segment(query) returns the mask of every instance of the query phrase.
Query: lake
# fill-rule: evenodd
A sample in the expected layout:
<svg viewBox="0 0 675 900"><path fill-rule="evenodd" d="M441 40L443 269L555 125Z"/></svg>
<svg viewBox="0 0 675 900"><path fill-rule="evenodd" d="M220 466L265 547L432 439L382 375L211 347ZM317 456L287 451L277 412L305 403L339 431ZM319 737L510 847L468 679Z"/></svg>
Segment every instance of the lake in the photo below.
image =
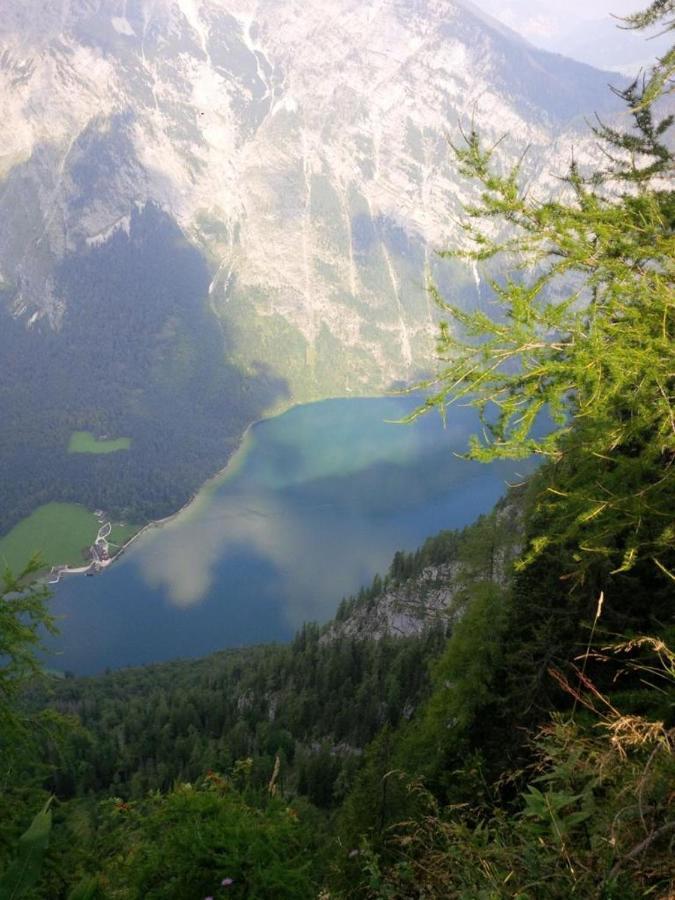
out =
<svg viewBox="0 0 675 900"><path fill-rule="evenodd" d="M451 408L445 428L437 414L430 414L409 425L393 423L415 407L414 398L393 398L332 400L296 407L284 414L254 425L226 471L204 487L192 504L167 523L147 530L105 573L94 577L71 576L56 587L52 608L59 618L60 635L49 640L49 666L84 675L105 669L200 655L228 647L289 639L303 621L326 621L333 616L342 597L369 583L376 572L385 573L396 549L413 550L427 537L443 529L462 527L490 509L507 487L533 468L531 462L500 462L488 465L460 460L455 454L466 448L467 437L478 425L472 409Z"/></svg>

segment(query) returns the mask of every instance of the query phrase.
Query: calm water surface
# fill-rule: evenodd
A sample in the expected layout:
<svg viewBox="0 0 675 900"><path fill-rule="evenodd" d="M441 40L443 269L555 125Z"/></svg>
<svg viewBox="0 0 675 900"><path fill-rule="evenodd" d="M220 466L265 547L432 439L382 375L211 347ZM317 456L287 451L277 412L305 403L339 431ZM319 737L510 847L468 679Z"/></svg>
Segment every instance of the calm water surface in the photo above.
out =
<svg viewBox="0 0 675 900"><path fill-rule="evenodd" d="M50 666L90 674L103 669L204 654L227 647L288 639L304 620L329 620L343 597L386 570L396 549L415 549L429 534L470 523L503 495L507 482L519 481L529 464L501 462L487 466L458 459L452 452L463 450L477 419L467 408L452 411L445 428L436 414L427 416L410 425L392 424L416 405L412 398L334 400L302 406L254 426L225 474L205 487L192 505L167 524L146 531L111 569L94 578L71 577L57 587L53 603L62 633L50 642Z"/></svg>

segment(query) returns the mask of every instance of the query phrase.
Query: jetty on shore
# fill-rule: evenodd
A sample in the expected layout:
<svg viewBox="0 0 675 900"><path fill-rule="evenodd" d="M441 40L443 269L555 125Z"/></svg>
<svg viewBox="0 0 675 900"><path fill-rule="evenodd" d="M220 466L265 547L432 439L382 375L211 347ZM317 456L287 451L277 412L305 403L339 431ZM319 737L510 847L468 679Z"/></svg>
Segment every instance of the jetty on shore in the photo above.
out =
<svg viewBox="0 0 675 900"><path fill-rule="evenodd" d="M76 567L65 565L52 566L48 579L48 584L58 584L63 576L80 574L91 575L97 574L109 566L115 558L111 556L108 539L112 530L112 525L110 521L104 521L100 526L95 540L89 549L90 559L86 565ZM102 512L98 517L100 523L103 518Z"/></svg>

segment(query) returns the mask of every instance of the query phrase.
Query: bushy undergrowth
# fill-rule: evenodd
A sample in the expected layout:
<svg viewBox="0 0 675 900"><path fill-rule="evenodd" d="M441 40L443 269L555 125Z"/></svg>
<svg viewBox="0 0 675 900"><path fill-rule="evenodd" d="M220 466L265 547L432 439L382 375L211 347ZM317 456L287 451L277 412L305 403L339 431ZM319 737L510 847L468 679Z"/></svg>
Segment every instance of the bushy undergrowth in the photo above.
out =
<svg viewBox="0 0 675 900"><path fill-rule="evenodd" d="M469 802L445 808L417 781L407 787L425 811L422 815L391 827L386 835L384 852L375 851L366 841L361 848L363 874L360 891L363 897L396 900L407 898L542 898L595 897L615 900L651 896L667 900L675 888L673 853L675 830L673 787L675 780L675 730L641 717L621 714L589 684L583 700L601 707L593 716L555 716L533 739L533 761L526 772L510 773L509 779L528 784L511 804L494 806L490 814Z"/></svg>

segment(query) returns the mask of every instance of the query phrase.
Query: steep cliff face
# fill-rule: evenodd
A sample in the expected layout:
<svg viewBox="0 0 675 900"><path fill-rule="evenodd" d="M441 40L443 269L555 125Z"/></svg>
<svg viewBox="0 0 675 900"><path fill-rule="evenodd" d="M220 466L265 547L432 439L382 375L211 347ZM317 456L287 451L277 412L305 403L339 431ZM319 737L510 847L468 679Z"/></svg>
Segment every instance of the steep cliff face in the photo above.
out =
<svg viewBox="0 0 675 900"><path fill-rule="evenodd" d="M459 611L452 605L460 589L464 566L459 562L425 567L420 574L403 582L389 585L377 596L353 608L346 618L332 622L323 638L324 642L341 638L380 639L385 636L409 636L419 634L436 626L446 628L452 624Z"/></svg>
<svg viewBox="0 0 675 900"><path fill-rule="evenodd" d="M414 554L397 553L387 576L383 579L377 578L371 587L356 597L343 602L336 617L325 629L320 640L324 643L344 639L380 639L384 637L407 637L421 634L435 628L447 630L460 618L478 585L489 583L505 589L508 584L513 563L522 549L523 532L524 496L522 491L512 492L495 507L494 511L461 532L445 532L430 539Z"/></svg>
<svg viewBox="0 0 675 900"><path fill-rule="evenodd" d="M502 136L506 161L531 146L524 165L533 190L556 190L572 145L581 162L592 149L577 128L583 115L612 105L605 74L536 49L470 5L450 0L265 0L6 0L0 20L0 221L0 463L7 476L0 485L0 534L43 502L70 500L138 522L170 513L227 460L247 423L289 402L376 391L413 380L432 366L436 313L424 288L429 274L460 305L483 303L486 272L470 271L435 254L435 249L462 242L461 207L473 193L454 168L446 139L474 121L489 141ZM129 439L130 451L86 460L68 453L70 436L77 430Z"/></svg>
<svg viewBox="0 0 675 900"><path fill-rule="evenodd" d="M433 315L423 289L426 272L431 271L468 303L476 302L476 286L466 273L444 267L432 252L461 238L455 218L466 195L449 159L446 135L473 119L489 139L508 133L507 151L514 154L531 145L530 174L540 186L552 187L557 165L580 140L575 127L581 115L608 108L605 74L539 51L468 4L446 0L259 2L252 0L62 0L8 0L0 26L0 110L3 122L0 273L13 314L32 327L41 320L57 330L73 300L59 275L60 262L110 240L115 230L129 231L133 210L151 200L167 213L203 253L212 275L205 299L226 325L226 355L248 370L263 358L299 398L382 387L411 375L430 352Z"/></svg>

